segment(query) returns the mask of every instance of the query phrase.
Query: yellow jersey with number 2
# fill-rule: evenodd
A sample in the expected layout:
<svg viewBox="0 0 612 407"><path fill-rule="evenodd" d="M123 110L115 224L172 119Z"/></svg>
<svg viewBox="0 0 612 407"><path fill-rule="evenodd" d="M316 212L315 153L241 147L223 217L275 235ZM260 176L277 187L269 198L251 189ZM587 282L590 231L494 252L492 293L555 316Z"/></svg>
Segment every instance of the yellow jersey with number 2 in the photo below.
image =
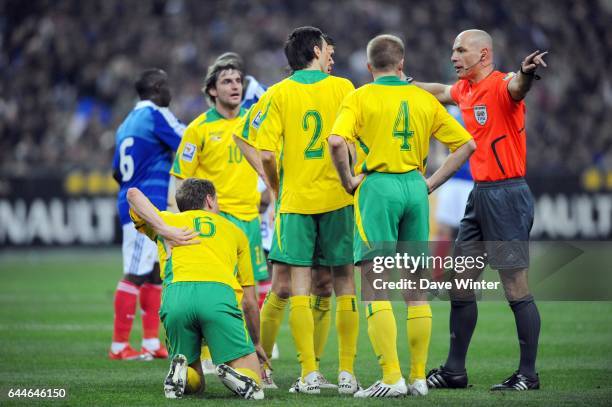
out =
<svg viewBox="0 0 612 407"><path fill-rule="evenodd" d="M259 129L257 133L257 145L260 150L276 152L280 155L279 174L279 213L317 214L333 211L352 204L353 199L343 188L330 156L327 143L327 139L342 101L354 88L349 80L329 75L318 70L299 70L289 77L277 84L260 119Z"/></svg>

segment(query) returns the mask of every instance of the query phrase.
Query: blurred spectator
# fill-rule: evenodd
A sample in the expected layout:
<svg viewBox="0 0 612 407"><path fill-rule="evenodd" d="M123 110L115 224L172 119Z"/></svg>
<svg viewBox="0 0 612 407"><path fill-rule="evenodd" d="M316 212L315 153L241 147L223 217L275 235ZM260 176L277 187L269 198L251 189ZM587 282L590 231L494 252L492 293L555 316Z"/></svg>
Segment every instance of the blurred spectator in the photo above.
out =
<svg viewBox="0 0 612 407"><path fill-rule="evenodd" d="M337 43L335 74L351 78L358 86L369 80L363 52L368 39L381 32L395 33L406 39L406 71L420 80L452 82L456 78L449 59L453 40L459 31L476 27L489 31L494 39L498 70L517 70L522 58L534 49L548 49L551 68L542 72L543 79L528 96L528 159L530 169L545 172L576 172L592 164L612 167L612 81L609 71L612 61L612 2L604 0L563 0L553 4L536 0L464 1L445 0L413 2L361 0L334 2L330 0L300 1L269 0L265 1L230 0L202 2L182 0L93 0L84 2L76 0L0 1L0 71L0 172L7 175L28 174L79 167L104 169L111 165L114 130L136 100L132 82L139 70L153 66L164 68L169 74L174 95L172 108L185 123L206 108L200 89L206 66L222 52L230 50L243 54L249 72L269 86L287 74L282 46L287 34L298 25L315 25L330 33Z"/></svg>

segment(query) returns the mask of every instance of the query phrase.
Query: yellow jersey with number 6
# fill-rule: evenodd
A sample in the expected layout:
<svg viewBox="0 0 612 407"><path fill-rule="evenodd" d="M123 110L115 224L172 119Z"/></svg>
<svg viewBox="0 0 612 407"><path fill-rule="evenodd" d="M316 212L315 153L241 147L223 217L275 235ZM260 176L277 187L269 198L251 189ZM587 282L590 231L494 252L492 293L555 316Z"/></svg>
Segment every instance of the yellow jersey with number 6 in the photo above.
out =
<svg viewBox="0 0 612 407"><path fill-rule="evenodd" d="M394 76L385 76L359 88L348 96L343 103L331 133L356 144L357 154L357 163L354 168L356 174L369 172L404 173L416 169L424 173L426 168L430 141L432 135L453 151L465 143L472 139L471 135L461 126L431 94Z"/></svg>
<svg viewBox="0 0 612 407"><path fill-rule="evenodd" d="M345 192L331 158L327 143L327 139L342 101L347 94L354 90L352 83L346 79L332 76L317 70L300 70L276 85L261 118L257 135L258 149L275 152L280 146L279 179L279 209L281 213L316 214L336 210L352 204L353 197Z"/></svg>
<svg viewBox="0 0 612 407"><path fill-rule="evenodd" d="M258 206L260 202L260 194L257 189L258 178L257 174L244 157L233 139L232 134L237 124L245 113L243 108L237 117L230 119L223 117L216 109L212 108L192 121L186 129L179 147L170 174L182 179L193 177L210 180L215 185L220 211L228 213L241 220L248 221L255 219L259 216Z"/></svg>
<svg viewBox="0 0 612 407"><path fill-rule="evenodd" d="M160 273L165 285L177 282L198 282L202 281L223 283L233 288L241 300L244 286L251 286L255 284L248 239L243 231L231 222L219 215L208 211L200 210L191 210L175 214L170 212L164 211L158 213L165 223L171 226L182 228L186 227L195 231L200 244L174 247L169 254L162 238L157 236L147 223L130 209L130 216L137 230L157 242L160 262Z"/></svg>

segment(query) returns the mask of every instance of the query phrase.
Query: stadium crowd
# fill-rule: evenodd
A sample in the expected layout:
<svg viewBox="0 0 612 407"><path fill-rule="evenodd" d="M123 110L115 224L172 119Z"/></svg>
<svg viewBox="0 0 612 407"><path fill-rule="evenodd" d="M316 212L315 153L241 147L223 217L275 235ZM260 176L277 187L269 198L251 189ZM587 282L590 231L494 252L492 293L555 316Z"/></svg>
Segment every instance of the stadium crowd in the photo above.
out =
<svg viewBox="0 0 612 407"><path fill-rule="evenodd" d="M366 41L379 32L395 33L404 39L407 47L406 71L418 80L452 83L456 77L449 58L454 37L460 30L476 27L489 31L495 40L496 66L503 71L518 70L522 58L535 49L550 50L548 58L554 68L544 72L529 97L527 123L529 168L558 173L577 171L593 164L612 169L612 119L608 113L612 105L612 80L608 70L612 63L612 2L599 0L548 2L502 0L497 2L440 0L415 2L360 0L341 2L319 0L307 2L274 0L266 1L227 0L204 3L182 0L128 1L112 0L83 2L75 0L21 2L12 0L0 2L0 69L0 170L4 177L78 168L106 169L111 166L115 129L135 102L132 81L143 68L154 66L167 70L174 96L171 108L186 124L207 108L201 90L205 67L220 54L231 49L243 55L249 72L268 86L287 75L282 45L291 28L302 25L318 25L336 41L334 74L350 78L357 86L369 81L364 52Z"/></svg>

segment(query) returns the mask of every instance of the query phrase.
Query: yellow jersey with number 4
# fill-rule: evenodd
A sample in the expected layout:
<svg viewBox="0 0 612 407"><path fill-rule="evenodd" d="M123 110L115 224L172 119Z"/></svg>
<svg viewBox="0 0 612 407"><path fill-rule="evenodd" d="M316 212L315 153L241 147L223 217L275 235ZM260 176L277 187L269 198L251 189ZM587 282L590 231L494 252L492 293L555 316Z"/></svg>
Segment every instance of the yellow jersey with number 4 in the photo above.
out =
<svg viewBox="0 0 612 407"><path fill-rule="evenodd" d="M316 214L336 210L352 204L353 199L343 188L330 156L327 143L327 139L342 101L347 94L355 89L347 79L332 76L317 70L301 70L276 85L261 118L257 135L258 149L276 152L279 147L279 209L281 213Z"/></svg>
<svg viewBox="0 0 612 407"><path fill-rule="evenodd" d="M232 135L234 128L246 111L241 110L239 116L229 119L222 116L216 109L212 108L192 121L186 129L179 147L170 173L182 179L193 177L210 180L215 186L220 210L245 221L253 220L259 216L258 206L260 202L260 194L257 189L258 176L255 170L251 167L234 141Z"/></svg>
<svg viewBox="0 0 612 407"><path fill-rule="evenodd" d="M465 143L472 139L471 135L461 126L431 94L394 76L385 76L359 88L348 96L343 103L331 133L356 144L358 159L354 169L356 174L372 172L403 173L416 169L424 173L426 168L430 141L432 135L453 151Z"/></svg>
<svg viewBox="0 0 612 407"><path fill-rule="evenodd" d="M163 211L158 213L166 224L180 228L186 227L198 233L199 244L186 246L174 247L169 254L162 237L156 235L149 225L131 209L130 214L137 230L157 242L161 275L165 285L177 282L217 282L226 284L233 288L241 300L243 286L251 286L255 285L248 239L244 232L228 220L217 214L202 210L192 210L179 213L174 213Z"/></svg>

